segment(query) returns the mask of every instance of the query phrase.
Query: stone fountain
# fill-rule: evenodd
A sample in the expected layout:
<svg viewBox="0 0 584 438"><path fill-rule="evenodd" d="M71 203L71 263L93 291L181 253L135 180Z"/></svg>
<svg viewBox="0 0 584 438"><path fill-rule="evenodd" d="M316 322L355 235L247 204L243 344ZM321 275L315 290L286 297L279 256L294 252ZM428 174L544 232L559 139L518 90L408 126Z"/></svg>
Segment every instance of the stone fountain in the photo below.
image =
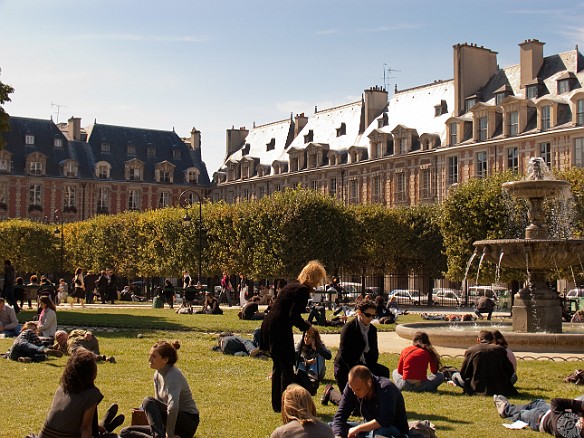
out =
<svg viewBox="0 0 584 438"><path fill-rule="evenodd" d="M584 334L576 324L564 323L566 333L562 333L562 308L558 294L549 288L546 283L546 274L552 270L566 268L580 264L580 254L584 254L584 240L551 238L545 224L544 205L545 199L557 199L569 194L570 184L566 181L554 179L541 158L531 158L529 164L528 174L525 180L504 183L503 187L514 197L526 200L528 205L528 217L529 225L525 228L525 239L508 239L486 240L474 242L477 252L482 253L484 259L503 266L522 270L527 272L528 279L525 287L515 295L512 310L512 327L508 324L488 321L451 323L442 322L399 324L395 330L401 337L412 339L416 331L422 330L428 332L434 346L467 347L475 342L479 330L491 330L496 328L502 331L514 351L584 353Z"/></svg>
<svg viewBox="0 0 584 438"><path fill-rule="evenodd" d="M562 333L562 307L557 293L549 288L546 283L546 273L554 269L568 268L580 264L579 257L584 249L584 240L550 238L545 222L544 210L543 206L545 199L554 199L565 196L570 193L570 185L567 181L553 179L542 158L531 158L526 179L504 183L503 187L514 197L527 200L529 225L525 228L525 239L486 240L474 242L474 246L484 254L484 258L494 263L501 261L502 266L524 270L528 276L527 285L515 295L512 310L513 332L534 333L538 332L555 333Z"/></svg>

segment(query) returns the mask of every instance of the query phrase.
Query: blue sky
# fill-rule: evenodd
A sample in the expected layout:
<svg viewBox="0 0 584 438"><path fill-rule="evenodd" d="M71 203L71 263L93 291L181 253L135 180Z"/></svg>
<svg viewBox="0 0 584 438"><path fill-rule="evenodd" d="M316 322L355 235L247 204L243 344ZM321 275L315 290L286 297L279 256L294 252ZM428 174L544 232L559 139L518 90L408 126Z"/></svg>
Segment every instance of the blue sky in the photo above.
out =
<svg viewBox="0 0 584 438"><path fill-rule="evenodd" d="M314 107L325 108L359 100L363 89L382 84L385 70L387 87L403 89L452 78L452 45L459 43L476 43L498 52L498 64L503 67L519 63L519 43L534 37L545 43L544 56L571 50L578 44L584 47L584 3L530 0L448 1L424 0L297 0L293 2L255 0L235 1L68 0L0 0L0 80L16 88L5 108L11 115L58 120L65 121L71 116L82 117L82 126L97 123L167 130L174 128L180 136L188 136L193 126L202 132L202 153L211 177L225 157L225 130L231 127L258 125L289 118L291 113L313 115Z"/></svg>

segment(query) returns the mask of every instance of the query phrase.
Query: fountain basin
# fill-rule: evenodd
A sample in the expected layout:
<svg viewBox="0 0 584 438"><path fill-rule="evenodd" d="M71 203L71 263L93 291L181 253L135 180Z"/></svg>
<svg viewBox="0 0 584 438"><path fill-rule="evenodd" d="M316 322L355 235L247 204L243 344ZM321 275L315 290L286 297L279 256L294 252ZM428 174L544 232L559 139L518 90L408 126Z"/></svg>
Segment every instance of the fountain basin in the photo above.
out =
<svg viewBox="0 0 584 438"><path fill-rule="evenodd" d="M507 340L511 350L519 352L556 353L569 353L580 354L584 353L584 324L563 323L563 333L516 333L512 331L512 327L510 323L491 321L461 322L444 322L425 322L400 324L396 326L396 333L403 338L412 340L416 331L423 331L428 333L431 343L435 346L459 348L467 348L476 343L477 337L480 330L500 330Z"/></svg>
<svg viewBox="0 0 584 438"><path fill-rule="evenodd" d="M497 239L476 241L473 245L478 249L479 253L484 253L486 259L495 264L499 263L500 254L503 253L501 264L506 267L527 270L549 270L566 268L581 264L580 254L584 254L584 240L576 239Z"/></svg>
<svg viewBox="0 0 584 438"><path fill-rule="evenodd" d="M502 187L508 190L511 196L529 199L556 198L569 192L571 185L568 181L562 180L521 180L519 181L512 181L503 183Z"/></svg>

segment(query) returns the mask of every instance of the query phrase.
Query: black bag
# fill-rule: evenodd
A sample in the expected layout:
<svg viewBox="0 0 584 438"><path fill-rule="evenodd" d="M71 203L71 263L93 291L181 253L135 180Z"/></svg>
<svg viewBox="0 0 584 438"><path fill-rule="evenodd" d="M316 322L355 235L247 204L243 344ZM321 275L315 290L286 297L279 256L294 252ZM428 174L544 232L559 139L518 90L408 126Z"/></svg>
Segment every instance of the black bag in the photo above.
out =
<svg viewBox="0 0 584 438"><path fill-rule="evenodd" d="M567 383L573 383L577 385L580 385L584 384L584 370L580 369L576 369L576 370L565 378L564 377L564 382Z"/></svg>
<svg viewBox="0 0 584 438"><path fill-rule="evenodd" d="M452 366L442 366L438 371L443 373L446 381L452 380L452 375L457 372L459 372L460 371L456 368Z"/></svg>

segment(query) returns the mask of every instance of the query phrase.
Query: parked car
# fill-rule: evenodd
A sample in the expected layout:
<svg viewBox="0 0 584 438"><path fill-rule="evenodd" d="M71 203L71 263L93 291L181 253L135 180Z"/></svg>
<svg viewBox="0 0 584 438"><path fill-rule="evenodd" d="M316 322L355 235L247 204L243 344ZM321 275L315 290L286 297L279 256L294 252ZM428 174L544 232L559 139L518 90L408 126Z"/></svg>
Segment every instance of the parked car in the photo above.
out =
<svg viewBox="0 0 584 438"><path fill-rule="evenodd" d="M395 301L399 304L419 305L428 303L427 296L422 296L419 290L407 289L393 289L388 296L388 299L392 299L392 297L395 297Z"/></svg>
<svg viewBox="0 0 584 438"><path fill-rule="evenodd" d="M478 297L486 296L495 300L498 301L500 295L509 296L509 292L505 287L488 285L486 286L473 286L468 288L469 304L475 300Z"/></svg>
<svg viewBox="0 0 584 438"><path fill-rule="evenodd" d="M462 301L460 291L454 289L442 288L434 288L432 298L433 296L433 304L436 305L453 306L460 307Z"/></svg>
<svg viewBox="0 0 584 438"><path fill-rule="evenodd" d="M566 299L571 300L577 300L581 298L584 298L584 288L575 288L577 289L572 289L567 292L565 296Z"/></svg>

